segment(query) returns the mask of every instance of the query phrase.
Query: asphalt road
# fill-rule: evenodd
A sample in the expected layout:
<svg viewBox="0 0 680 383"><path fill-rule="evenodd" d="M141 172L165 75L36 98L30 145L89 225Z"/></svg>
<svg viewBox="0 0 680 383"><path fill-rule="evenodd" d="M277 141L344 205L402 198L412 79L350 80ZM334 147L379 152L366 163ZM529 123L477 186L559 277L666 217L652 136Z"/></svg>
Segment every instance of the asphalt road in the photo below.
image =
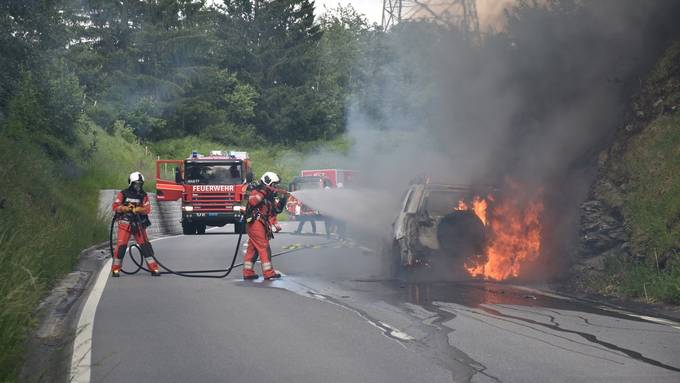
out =
<svg viewBox="0 0 680 383"><path fill-rule="evenodd" d="M273 242L273 252L307 246L274 259L274 265L286 275L281 281L240 281L240 268L226 279L192 279L169 275L156 278L141 273L108 280L96 310L92 342L91 382L513 382L680 382L680 324L669 322L661 323L525 288L501 284L481 283L432 283L408 284L389 280L382 254L351 242L328 241L322 236L281 234ZM208 235L173 237L154 242L155 251L162 262L176 269L220 268L228 264L237 238L212 231Z"/></svg>

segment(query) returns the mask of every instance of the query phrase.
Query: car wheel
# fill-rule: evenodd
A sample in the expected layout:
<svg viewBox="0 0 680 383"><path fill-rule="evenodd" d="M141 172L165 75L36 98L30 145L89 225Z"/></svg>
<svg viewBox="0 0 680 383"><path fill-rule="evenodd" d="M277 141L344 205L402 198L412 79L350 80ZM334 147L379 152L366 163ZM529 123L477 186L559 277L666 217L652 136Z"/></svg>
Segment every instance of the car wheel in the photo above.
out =
<svg viewBox="0 0 680 383"><path fill-rule="evenodd" d="M243 222L238 222L234 224L235 230L235 234L245 234L246 232L246 224Z"/></svg>
<svg viewBox="0 0 680 383"><path fill-rule="evenodd" d="M186 222L182 222L182 230L184 235L190 235L195 234L196 230L195 224L194 226L193 224Z"/></svg>
<svg viewBox="0 0 680 383"><path fill-rule="evenodd" d="M204 224L198 224L200 225L196 225L196 234L205 234L206 230L206 225Z"/></svg>

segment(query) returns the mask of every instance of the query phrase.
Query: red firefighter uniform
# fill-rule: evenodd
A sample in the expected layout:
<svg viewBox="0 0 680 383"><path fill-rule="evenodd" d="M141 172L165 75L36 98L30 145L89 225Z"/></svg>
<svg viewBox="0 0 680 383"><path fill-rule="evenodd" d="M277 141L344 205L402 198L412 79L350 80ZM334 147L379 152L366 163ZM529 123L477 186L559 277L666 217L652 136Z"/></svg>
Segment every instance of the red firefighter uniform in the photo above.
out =
<svg viewBox="0 0 680 383"><path fill-rule="evenodd" d="M248 244L247 250L244 258L243 279L256 279L259 277L253 270L255 260L259 257L262 267L264 279L271 279L280 278L281 274L274 269L271 262L271 250L269 242L273 237L273 226L277 232L281 229L276 219L276 215L278 210L273 198L274 194L274 190L267 186L252 190L248 198L248 209L251 213L252 220L247 224Z"/></svg>
<svg viewBox="0 0 680 383"><path fill-rule="evenodd" d="M152 256L154 254L153 249L147 237L146 228L148 220L148 216L151 212L151 205L147 194L142 190L136 190L132 186L119 192L112 206L113 212L118 215L118 220L117 243L112 266L112 276L118 276L121 269L121 265L125 254L130 236L133 235L139 247L149 269L154 276L160 275L158 264L154 260Z"/></svg>

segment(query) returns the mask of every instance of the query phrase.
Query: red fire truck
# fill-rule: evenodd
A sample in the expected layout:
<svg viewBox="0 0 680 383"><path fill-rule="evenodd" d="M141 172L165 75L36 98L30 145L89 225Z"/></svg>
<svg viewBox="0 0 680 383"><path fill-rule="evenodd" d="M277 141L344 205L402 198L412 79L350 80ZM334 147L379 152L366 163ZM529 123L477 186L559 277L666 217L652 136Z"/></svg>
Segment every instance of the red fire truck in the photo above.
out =
<svg viewBox="0 0 680 383"><path fill-rule="evenodd" d="M289 191L293 192L301 190L318 189L342 187L352 183L354 171L338 169L321 169L317 170L302 170L300 176L294 177L292 181L289 185ZM286 207L288 212L294 220L316 219L321 216L320 212L310 208L297 199L291 196Z"/></svg>
<svg viewBox="0 0 680 383"><path fill-rule="evenodd" d="M320 169L318 170L302 170L300 175L303 177L321 177L327 179L330 183L330 187L340 187L347 186L352 183L353 178L355 172L351 170L335 169Z"/></svg>
<svg viewBox="0 0 680 383"><path fill-rule="evenodd" d="M227 224L235 224L235 233L245 233L245 223L241 221L245 210L241 205L241 201L246 190L247 183L252 176L251 163L247 153L232 151L227 152L219 151L211 151L210 155L204 156L194 151L189 158L182 160L158 160L156 164L156 182L157 198L159 202L181 200L181 222L184 234L204 234L207 226L223 226Z"/></svg>

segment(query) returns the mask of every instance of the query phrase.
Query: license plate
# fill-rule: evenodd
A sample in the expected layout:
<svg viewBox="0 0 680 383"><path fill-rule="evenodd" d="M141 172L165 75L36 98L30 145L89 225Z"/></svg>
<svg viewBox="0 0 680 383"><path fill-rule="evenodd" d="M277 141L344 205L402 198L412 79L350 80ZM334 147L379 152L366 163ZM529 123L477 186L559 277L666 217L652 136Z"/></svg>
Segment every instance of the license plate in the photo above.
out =
<svg viewBox="0 0 680 383"><path fill-rule="evenodd" d="M215 212L211 212L207 214L209 215L207 216L217 216L220 214Z"/></svg>

